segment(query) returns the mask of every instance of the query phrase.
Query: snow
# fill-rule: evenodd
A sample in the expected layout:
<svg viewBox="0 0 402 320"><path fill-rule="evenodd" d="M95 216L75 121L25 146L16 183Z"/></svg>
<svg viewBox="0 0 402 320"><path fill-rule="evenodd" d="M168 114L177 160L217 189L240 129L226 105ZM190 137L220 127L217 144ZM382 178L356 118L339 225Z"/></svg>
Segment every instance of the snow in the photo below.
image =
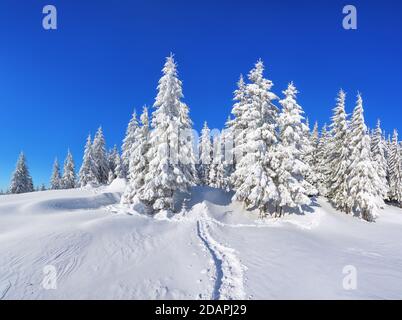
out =
<svg viewBox="0 0 402 320"><path fill-rule="evenodd" d="M46 191L15 195L0 195L0 299L300 299L402 299L402 209L387 205L374 224L337 211L324 198L320 198L303 214L293 214L278 218L258 219L258 212L245 211L241 203L232 201L233 194L208 187L194 187L191 196L186 203L187 211L173 216L165 215L163 219L156 219L119 204L121 195L126 184L124 179L115 179L109 187ZM357 290L343 289L344 267L351 265L357 269ZM44 268L49 265L55 266L57 273L57 289L51 290L43 288Z"/></svg>

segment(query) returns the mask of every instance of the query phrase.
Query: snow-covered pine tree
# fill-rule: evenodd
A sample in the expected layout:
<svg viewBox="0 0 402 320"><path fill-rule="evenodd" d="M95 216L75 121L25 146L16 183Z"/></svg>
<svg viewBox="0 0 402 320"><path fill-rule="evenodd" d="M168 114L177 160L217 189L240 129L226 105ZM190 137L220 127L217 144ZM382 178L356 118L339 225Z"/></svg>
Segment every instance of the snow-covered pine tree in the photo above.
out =
<svg viewBox="0 0 402 320"><path fill-rule="evenodd" d="M223 129L221 135L222 153L223 169L224 175L222 187L224 189L228 192L233 189L232 180L231 178L234 171L235 158L234 151L234 131L232 127L232 122L230 116L229 116L225 124L225 129Z"/></svg>
<svg viewBox="0 0 402 320"><path fill-rule="evenodd" d="M61 179L60 167L58 161L57 157L54 162L53 167L52 173L50 181L50 188L53 190L61 189L62 182Z"/></svg>
<svg viewBox="0 0 402 320"><path fill-rule="evenodd" d="M115 177L115 175L113 171L111 170L109 170L108 179L108 183L109 185L114 181Z"/></svg>
<svg viewBox="0 0 402 320"><path fill-rule="evenodd" d="M46 191L46 187L44 183L42 183L40 187L40 191Z"/></svg>
<svg viewBox="0 0 402 320"><path fill-rule="evenodd" d="M149 119L147 107L143 107L143 112L140 118L142 125L135 130L133 143L130 152L129 167L128 184L120 202L126 204L131 204L135 202L140 191L141 187L143 187L145 182L145 177L148 171L149 161L147 155L149 148Z"/></svg>
<svg viewBox="0 0 402 320"><path fill-rule="evenodd" d="M111 171L114 176L113 179L116 178L115 172L116 166L116 154L117 156L119 152L118 151L117 145L114 145L113 149L109 150L109 151L107 154L108 164L109 172Z"/></svg>
<svg viewBox="0 0 402 320"><path fill-rule="evenodd" d="M132 116L128 124L126 131L125 138L123 139L122 150L122 168L124 177L128 177L129 173L129 169L130 153L133 145L135 141L135 133L139 125L137 119L136 110L134 110L132 114Z"/></svg>
<svg viewBox="0 0 402 320"><path fill-rule="evenodd" d="M150 149L148 154L149 164L149 170L145 177L144 185L141 189L140 195L140 199L155 210L173 209L173 199L176 191L188 192L190 186L194 185L197 179L195 164L195 159L192 140L188 133L190 132L192 137L191 124L188 114L188 108L181 100L183 96L182 91L182 84L178 77L176 64L172 54L166 60L163 70L163 75L159 81L158 92L154 106L157 109L153 112L152 123L153 130L150 135Z"/></svg>
<svg viewBox="0 0 402 320"><path fill-rule="evenodd" d="M220 188L225 189L226 187L225 174L225 170L223 160L223 151L224 153L223 144L222 133L219 135L215 135L213 139L213 156L212 161L209 172L209 176L208 185L215 188Z"/></svg>
<svg viewBox="0 0 402 320"><path fill-rule="evenodd" d="M75 188L76 184L75 164L71 153L69 149L64 164L62 182L62 187L65 189L70 189Z"/></svg>
<svg viewBox="0 0 402 320"><path fill-rule="evenodd" d="M15 194L33 192L34 190L33 182L28 169L25 156L23 152L21 152L18 159L15 171L14 171L9 190L10 190L10 193Z"/></svg>
<svg viewBox="0 0 402 320"><path fill-rule="evenodd" d="M315 154L315 149L312 144L311 136L309 119L307 117L305 123L301 122L302 135L300 136L300 140L298 141L298 145L300 149L300 159L305 165L306 163L304 174L303 172L304 180L304 186L308 195L310 196L314 196L318 194L318 192L314 185L316 184L316 178L317 180L316 174L313 170L311 164L313 163ZM301 109L302 113L304 111Z"/></svg>
<svg viewBox="0 0 402 320"><path fill-rule="evenodd" d="M89 184L96 184L97 182L97 178L96 167L93 159L92 152L92 146L91 137L92 136L88 135L86 144L85 146L83 160L82 165L79 172L79 183L81 187L84 187Z"/></svg>
<svg viewBox="0 0 402 320"><path fill-rule="evenodd" d="M124 175L122 161L120 156L118 152L115 154L114 165L114 177L117 178L121 179L124 178Z"/></svg>
<svg viewBox="0 0 402 320"><path fill-rule="evenodd" d="M235 103L233 106L231 113L233 114L234 118L227 123L227 126L231 128L231 132L234 146L233 147L233 156L234 154L233 169L237 168L236 167L236 163L238 163L244 155L246 146L245 142L246 130L248 126L248 121L246 117L248 105L247 90L247 86L244 80L243 75L240 75L240 78L237 84L237 88L234 92L234 99ZM236 176L234 175L230 178L233 180L232 183L235 183Z"/></svg>
<svg viewBox="0 0 402 320"><path fill-rule="evenodd" d="M245 112L242 117L247 121L247 125L244 129L243 133L244 141L244 148L240 151L244 152L244 156L236 164L236 168L233 174L233 185L235 192L234 199L244 202L246 208L258 208L263 216L268 210L268 207L272 202L279 203L277 186L274 180L276 175L275 168L280 165L277 157L276 144L278 139L277 132L277 124L278 108L271 102L277 98L270 90L273 85L271 81L264 78L263 74L264 68L263 62L259 60L249 74L249 79L251 83L246 86L247 103L244 107Z"/></svg>
<svg viewBox="0 0 402 320"><path fill-rule="evenodd" d="M330 170L328 164L328 155L330 154L329 143L331 139L329 131L327 129L327 124L324 124L323 128L322 128L317 149L317 164L316 168L317 178L317 186L318 194L323 196L327 196L327 185L328 185L327 181L329 176Z"/></svg>
<svg viewBox="0 0 402 320"><path fill-rule="evenodd" d="M102 127L99 128L94 138L92 149L92 153L93 159L96 169L96 173L97 183L102 184L107 184L109 171L107 158L106 153L106 145L103 133Z"/></svg>
<svg viewBox="0 0 402 320"><path fill-rule="evenodd" d="M316 121L315 123L309 139L310 152L307 163L311 169L306 172L306 180L313 186L315 190L307 190L309 193L309 195L316 195L319 193L317 188L318 186L318 173L319 167L318 158L317 153L318 155L318 146L320 137L319 136L318 128L318 124Z"/></svg>
<svg viewBox="0 0 402 320"><path fill-rule="evenodd" d="M351 208L347 206L348 194L348 180L350 160L349 138L348 129L347 115L345 111L345 93L341 89L337 98L337 104L333 110L333 114L331 128L331 138L329 151L330 151L328 160L329 165L328 167L331 171L327 179L328 184L327 188L328 192L328 196L335 207L347 213L351 213Z"/></svg>
<svg viewBox="0 0 402 320"><path fill-rule="evenodd" d="M306 125L302 123L303 117L303 110L296 100L297 90L293 83L290 83L284 92L285 98L278 102L283 106L278 118L279 132L280 139L277 148L280 160L280 164L277 173L277 178L279 197L279 214L281 215L284 207L297 208L300 210L302 205L306 205L310 203L308 195L307 188L314 189L305 179L307 172L310 172L309 165L303 162L302 157L304 150L306 141L311 137L305 140L306 130L309 131Z"/></svg>
<svg viewBox="0 0 402 320"><path fill-rule="evenodd" d="M398 139L398 133L396 128L393 133L392 140L390 147L388 163L389 177L389 200L402 204L402 172L401 170L402 166L401 153L399 144Z"/></svg>
<svg viewBox="0 0 402 320"><path fill-rule="evenodd" d="M199 164L198 168L200 181L203 185L207 185L209 180L209 176L210 168L212 164L212 145L211 141L210 130L208 127L207 122L205 122L201 134L199 145Z"/></svg>
<svg viewBox="0 0 402 320"><path fill-rule="evenodd" d="M381 182L376 170L376 167L371 159L370 138L364 120L363 102L359 93L357 100L357 104L354 110L350 126L350 146L351 152L350 171L347 182L349 191L347 199L347 207L356 210L364 220L370 221L374 221L376 215L376 211L381 205L383 200L380 191L382 187Z"/></svg>
<svg viewBox="0 0 402 320"><path fill-rule="evenodd" d="M387 178L388 164L385 156L386 150L386 143L383 138L383 132L381 126L380 120L378 120L376 128L372 137L371 150L372 159L374 162L376 169L378 175L380 180L380 185L378 189L382 199L386 200L388 195L389 188Z"/></svg>

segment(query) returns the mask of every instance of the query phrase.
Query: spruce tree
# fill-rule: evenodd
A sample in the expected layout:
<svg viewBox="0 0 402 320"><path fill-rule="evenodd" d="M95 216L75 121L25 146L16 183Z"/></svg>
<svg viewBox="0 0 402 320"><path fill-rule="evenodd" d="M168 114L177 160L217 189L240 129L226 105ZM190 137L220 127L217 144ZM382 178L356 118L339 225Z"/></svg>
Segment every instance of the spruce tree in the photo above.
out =
<svg viewBox="0 0 402 320"><path fill-rule="evenodd" d="M381 182L377 173L374 163L371 159L370 142L370 138L364 120L363 102L359 93L357 101L357 104L354 110L350 126L350 131L351 135L350 142L351 155L350 168L350 172L347 180L349 191L347 201L347 207L354 209L359 213L362 218L368 221L374 221L376 214L376 209L380 206L383 201L379 191L381 188Z"/></svg>
<svg viewBox="0 0 402 320"><path fill-rule="evenodd" d="M315 122L313 130L308 138L309 142L310 151L307 164L308 164L310 168L306 174L306 179L314 188L314 190L308 190L309 195L316 195L319 193L317 188L318 186L318 169L319 171L318 155L317 157L318 151L319 139L318 124L319 123Z"/></svg>
<svg viewBox="0 0 402 320"><path fill-rule="evenodd" d="M280 214L282 214L284 206L292 208L296 207L300 208L302 206L310 203L307 190L311 185L305 179L306 175L310 170L308 164L303 162L302 157L305 145L303 145L308 139L303 139L306 135L307 126L302 122L303 118L303 111L300 105L297 104L296 97L298 92L292 82L284 92L285 98L281 100L282 110L278 118L280 141L279 139L278 150L280 160L280 164L277 173L277 181L278 185Z"/></svg>
<svg viewBox="0 0 402 320"><path fill-rule="evenodd" d="M109 171L107 158L106 151L106 145L103 133L102 127L99 128L94 138L92 149L92 155L93 159L96 169L96 175L97 183L102 184L107 184Z"/></svg>
<svg viewBox="0 0 402 320"><path fill-rule="evenodd" d="M189 110L186 104L181 101L183 96L182 91L182 84L178 77L176 64L172 55L166 59L163 71L163 75L159 81L158 92L154 106L156 109L153 114L152 119L152 124L153 130L150 135L150 149L148 153L149 165L149 170L145 176L144 185L141 189L140 196L141 200L157 211L165 209L172 210L175 202L173 202L176 191L188 192L190 187L194 185L197 179L194 154L191 128L192 124L188 114Z"/></svg>
<svg viewBox="0 0 402 320"><path fill-rule="evenodd" d="M15 170L12 177L11 184L9 189L11 194L17 194L22 193L33 192L34 190L33 182L28 169L25 156L23 152L21 152L18 159Z"/></svg>
<svg viewBox="0 0 402 320"><path fill-rule="evenodd" d="M199 172L200 182L205 185L207 185L209 180L209 174L212 163L212 145L211 141L210 130L208 127L207 122L205 122L201 134L199 145Z"/></svg>
<svg viewBox="0 0 402 320"><path fill-rule="evenodd" d="M113 179L116 178L115 172L116 166L116 156L119 153L116 145L114 145L113 149L110 150L107 154L108 163L109 173L110 171L113 173L114 177Z"/></svg>
<svg viewBox="0 0 402 320"><path fill-rule="evenodd" d="M374 162L376 169L378 175L380 180L379 192L382 199L387 199L389 188L388 184L387 177L388 166L386 158L386 143L384 140L380 120L377 121L377 126L372 137L371 150L372 158Z"/></svg>
<svg viewBox="0 0 402 320"><path fill-rule="evenodd" d="M331 139L329 131L328 132L326 123L322 128L317 149L317 165L316 169L317 177L317 188L319 195L326 196L328 192L327 190L328 180L330 172L329 164L330 144L329 144Z"/></svg>
<svg viewBox="0 0 402 320"><path fill-rule="evenodd" d="M75 188L76 184L75 164L71 153L69 149L64 164L62 182L62 186L64 189L68 189Z"/></svg>
<svg viewBox="0 0 402 320"><path fill-rule="evenodd" d="M79 183L81 187L84 187L89 184L96 184L97 182L97 175L96 168L92 153L92 146L91 137L92 136L88 135L86 144L85 146L83 160L82 165L79 172Z"/></svg>
<svg viewBox="0 0 402 320"><path fill-rule="evenodd" d="M53 190L61 189L62 182L61 179L60 167L58 161L57 157L54 162L53 167L52 173L50 181L50 188Z"/></svg>
<svg viewBox="0 0 402 320"><path fill-rule="evenodd" d="M122 204L131 204L138 200L139 193L145 182L145 177L148 171L149 161L147 154L149 150L149 120L147 107L143 107L143 112L140 118L141 122L141 126L137 128L134 134L134 142L131 148L130 152L129 167L128 184L121 200Z"/></svg>
<svg viewBox="0 0 402 320"><path fill-rule="evenodd" d="M246 134L246 130L248 126L247 111L248 105L247 86L244 80L243 75L240 75L240 78L237 84L237 88L234 92L234 98L235 104L234 104L231 112L234 118L227 123L227 126L230 127L233 141L233 154L234 158L233 165L233 169L236 169L236 164L240 161L243 156L245 152L246 146L245 140ZM232 183L235 184L236 177L234 174L232 177Z"/></svg>
<svg viewBox="0 0 402 320"><path fill-rule="evenodd" d="M235 199L244 203L247 208L259 208L261 215L267 212L269 204L273 202L279 204L277 185L274 180L276 173L275 169L279 166L279 160L277 156L276 144L278 140L277 125L278 108L271 102L277 98L270 90L273 85L271 81L264 78L263 74L264 68L263 62L260 60L250 72L248 76L251 83L246 86L247 103L244 107L245 112L243 116L247 123L242 135L244 139L243 157L237 162L232 181L235 192Z"/></svg>
<svg viewBox="0 0 402 320"><path fill-rule="evenodd" d="M125 137L123 141L122 148L122 165L123 175L128 178L129 173L129 169L130 153L132 149L132 147L135 141L135 133L139 125L138 122L137 117L135 109L130 120L127 127Z"/></svg>
<svg viewBox="0 0 402 320"><path fill-rule="evenodd" d="M118 152L115 154L114 165L114 177L117 178L121 179L124 178L124 174L122 162L121 158Z"/></svg>
<svg viewBox="0 0 402 320"><path fill-rule="evenodd" d="M389 177L389 200L400 203L402 203L402 174L401 170L402 166L400 146L398 140L398 134L397 130L394 130L390 147L388 163Z"/></svg>
<svg viewBox="0 0 402 320"><path fill-rule="evenodd" d="M351 212L351 208L347 206L348 192L348 187L347 180L349 173L350 158L349 139L347 117L345 110L345 93L341 90L338 95L336 107L333 110L333 114L331 128L331 135L329 161L329 168L331 171L328 177L328 196L333 204L336 208L349 213Z"/></svg>

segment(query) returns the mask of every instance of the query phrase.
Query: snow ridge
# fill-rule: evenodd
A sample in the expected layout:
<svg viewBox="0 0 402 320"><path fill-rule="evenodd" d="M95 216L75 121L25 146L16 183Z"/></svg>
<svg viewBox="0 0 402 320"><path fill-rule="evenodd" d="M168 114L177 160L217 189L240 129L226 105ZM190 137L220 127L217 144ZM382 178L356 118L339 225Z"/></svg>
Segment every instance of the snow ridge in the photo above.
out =
<svg viewBox="0 0 402 320"><path fill-rule="evenodd" d="M225 246L215 240L211 235L209 231L210 225L207 218L207 208L205 205L205 209L203 212L203 217L197 221L197 232L199 237L211 255L215 266L215 284L211 299L218 300L238 300L245 299L244 283L243 276L244 267L235 253L234 249Z"/></svg>

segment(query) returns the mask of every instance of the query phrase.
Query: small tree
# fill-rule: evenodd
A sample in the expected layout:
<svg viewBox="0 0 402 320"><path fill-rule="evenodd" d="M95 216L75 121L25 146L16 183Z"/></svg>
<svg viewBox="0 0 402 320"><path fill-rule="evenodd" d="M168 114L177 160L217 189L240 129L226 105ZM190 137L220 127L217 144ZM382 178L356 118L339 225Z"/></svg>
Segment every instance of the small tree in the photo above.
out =
<svg viewBox="0 0 402 320"><path fill-rule="evenodd" d="M68 189L75 188L76 184L75 164L74 163L73 157L70 151L69 149L64 164L62 182L62 186L64 189Z"/></svg>
<svg viewBox="0 0 402 320"><path fill-rule="evenodd" d="M15 194L33 192L34 190L33 182L28 169L25 156L23 152L21 152L18 159L15 171L14 171L10 187L10 193Z"/></svg>
<svg viewBox="0 0 402 320"><path fill-rule="evenodd" d="M377 121L377 126L372 137L371 150L372 158L374 162L379 179L379 194L382 199L387 199L389 188L387 178L387 174L388 168L387 161L385 156L386 152L386 143L384 140L380 120Z"/></svg>
<svg viewBox="0 0 402 320"><path fill-rule="evenodd" d="M61 176L59 163L57 157L54 162L53 167L52 173L50 181L50 188L53 190L61 189Z"/></svg>
<svg viewBox="0 0 402 320"><path fill-rule="evenodd" d="M143 112L140 118L141 120L141 126L137 128L134 134L134 142L131 148L130 152L129 167L128 184L121 200L122 204L131 204L135 202L138 197L140 190L144 185L145 181L145 177L148 171L149 161L147 154L149 150L149 120L147 107L143 107Z"/></svg>
<svg viewBox="0 0 402 320"><path fill-rule="evenodd" d="M135 133L139 125L138 122L137 117L135 109L130 120L127 127L125 137L123 140L122 149L122 168L124 177L128 176L129 172L129 166L130 156L133 144L135 143Z"/></svg>
<svg viewBox="0 0 402 320"><path fill-rule="evenodd" d="M94 139L92 147L92 153L93 159L96 169L96 176L98 184L106 184L108 180L108 175L109 171L107 158L106 151L106 145L103 133L102 127L99 127Z"/></svg>
<svg viewBox="0 0 402 320"><path fill-rule="evenodd" d="M205 122L201 134L199 146L199 174L200 180L202 184L206 185L208 184L210 168L212 163L212 145L211 141L210 130L208 127L207 122Z"/></svg>
<svg viewBox="0 0 402 320"><path fill-rule="evenodd" d="M402 174L401 170L402 168L401 153L399 144L398 139L398 134L397 130L394 130L389 152L388 166L389 172L389 200L397 202L402 204Z"/></svg>
<svg viewBox="0 0 402 320"><path fill-rule="evenodd" d="M96 175L97 177L96 171L96 167L93 159L92 152L92 146L91 137L92 136L88 135L86 144L85 146L83 160L82 165L79 172L79 183L81 187L83 187L89 184L96 183Z"/></svg>

